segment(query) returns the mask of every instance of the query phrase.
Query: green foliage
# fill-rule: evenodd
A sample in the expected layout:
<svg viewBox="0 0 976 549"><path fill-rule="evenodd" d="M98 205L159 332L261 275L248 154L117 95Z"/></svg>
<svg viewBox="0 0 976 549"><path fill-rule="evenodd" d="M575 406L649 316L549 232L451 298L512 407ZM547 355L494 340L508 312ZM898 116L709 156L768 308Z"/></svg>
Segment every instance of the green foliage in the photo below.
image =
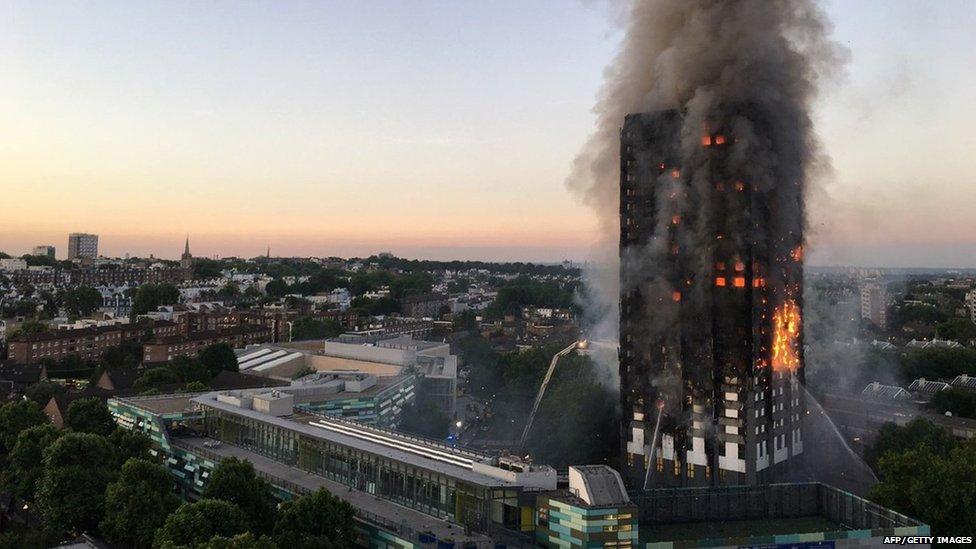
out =
<svg viewBox="0 0 976 549"><path fill-rule="evenodd" d="M87 316L99 308L102 304L102 296L96 289L86 286L82 286L66 290L62 296L62 304L69 314L75 316Z"/></svg>
<svg viewBox="0 0 976 549"><path fill-rule="evenodd" d="M51 424L43 424L30 427L20 433L8 457L8 462L2 476L4 486L16 497L29 501L34 501L37 483L41 476L43 451L62 435L61 431Z"/></svg>
<svg viewBox="0 0 976 549"><path fill-rule="evenodd" d="M330 319L318 319L306 316L302 316L295 320L291 329L291 340L298 341L320 339L324 339L338 336L343 330L337 321Z"/></svg>
<svg viewBox="0 0 976 549"><path fill-rule="evenodd" d="M265 536L256 537L249 532L228 538L221 536L215 536L205 543L195 546L195 549L277 549L278 547L269 537Z"/></svg>
<svg viewBox="0 0 976 549"><path fill-rule="evenodd" d="M184 546L195 546L206 543L216 536L231 537L245 533L248 528L247 518L243 511L235 505L226 501L207 499L203 499L194 503L184 503L173 513L167 517L163 525L155 532L154 546L158 549L174 548Z"/></svg>
<svg viewBox="0 0 976 549"><path fill-rule="evenodd" d="M378 290L385 286L389 286L393 280L393 275L389 271L383 270L375 270L366 272L357 272L350 278L349 287L350 291L353 296L360 296L365 293Z"/></svg>
<svg viewBox="0 0 976 549"><path fill-rule="evenodd" d="M142 358L143 347L139 342L133 341L122 342L119 346L108 349L101 354L100 361L103 368L133 368L137 367Z"/></svg>
<svg viewBox="0 0 976 549"><path fill-rule="evenodd" d="M163 305L171 305L179 302L180 295L177 288L169 284L145 284L137 288L133 298L132 315L144 314L154 310Z"/></svg>
<svg viewBox="0 0 976 549"><path fill-rule="evenodd" d="M889 308L888 315L889 325L891 329L896 331L901 329L910 324L935 325L946 321L948 317L944 312L934 305L924 303L920 304L903 302Z"/></svg>
<svg viewBox="0 0 976 549"><path fill-rule="evenodd" d="M180 376L169 367L159 366L148 370L133 382L134 388L140 391L146 390L154 386L178 383L180 382Z"/></svg>
<svg viewBox="0 0 976 549"><path fill-rule="evenodd" d="M37 486L37 503L45 522L53 527L72 532L95 531L104 513L104 497L106 488L115 478L117 469L114 450L104 437L87 433L67 433L56 440L43 452L43 472Z"/></svg>
<svg viewBox="0 0 976 549"><path fill-rule="evenodd" d="M269 282L265 287L265 293L269 296L279 298L289 293L289 288L288 284L278 277Z"/></svg>
<svg viewBox="0 0 976 549"><path fill-rule="evenodd" d="M617 393L601 377L596 365L586 357L573 353L561 358L548 389L543 399L527 440L527 449L535 460L561 468L580 463L607 463L619 446L619 419L617 409Z"/></svg>
<svg viewBox="0 0 976 549"><path fill-rule="evenodd" d="M150 450L152 446L152 441L147 435L141 432L120 427L116 427L114 431L109 435L108 440L113 447L116 455L116 462L120 465L131 459L142 459L147 460L151 459Z"/></svg>
<svg viewBox="0 0 976 549"><path fill-rule="evenodd" d="M321 487L315 492L283 504L280 513L280 517L274 529L274 539L278 546L293 549L343 549L355 546L355 534L354 511L350 504L337 498Z"/></svg>
<svg viewBox="0 0 976 549"><path fill-rule="evenodd" d="M511 315L520 316L522 308L529 306L556 308L569 308L574 306L573 299L576 283L561 283L552 281L540 282L525 277L521 277L502 286L499 290L495 300L484 313L491 318L499 318L505 315Z"/></svg>
<svg viewBox="0 0 976 549"><path fill-rule="evenodd" d="M233 503L241 509L247 517L251 531L262 533L270 533L273 527L276 510L276 505L269 483L256 475L253 465L248 461L231 457L222 460L211 474L203 494L203 498L227 501Z"/></svg>
<svg viewBox="0 0 976 549"><path fill-rule="evenodd" d="M883 425L875 438L873 445L867 448L865 455L866 461L874 467L886 453L899 453L925 445L933 452L941 456L947 455L956 444L955 438L947 431L924 419L919 418L912 421L903 427L890 423Z"/></svg>
<svg viewBox="0 0 976 549"><path fill-rule="evenodd" d="M209 390L209 386L203 382L197 381L192 381L185 386L184 389L185 392L204 392Z"/></svg>
<svg viewBox="0 0 976 549"><path fill-rule="evenodd" d="M294 380L299 379L307 375L313 374L317 371L315 369L308 366L303 366L290 377Z"/></svg>
<svg viewBox="0 0 976 549"><path fill-rule="evenodd" d="M203 363L199 357L179 356L168 363L166 367L176 376L178 382L189 383L195 381L205 383L209 381L213 376L208 368ZM159 382L153 385L161 385ZM161 376L163 374L155 374Z"/></svg>
<svg viewBox="0 0 976 549"><path fill-rule="evenodd" d="M17 339L21 337L43 333L48 330L48 325L46 323L35 321L28 321L21 324L18 329L8 335L8 339L13 340Z"/></svg>
<svg viewBox="0 0 976 549"><path fill-rule="evenodd" d="M64 394L66 389L63 385L49 380L44 380L32 385L25 390L25 396L32 401L43 407L48 403L53 396Z"/></svg>
<svg viewBox="0 0 976 549"><path fill-rule="evenodd" d="M940 413L950 412L952 415L967 418L976 418L976 393L958 388L952 388L937 393L929 405Z"/></svg>
<svg viewBox="0 0 976 549"><path fill-rule="evenodd" d="M223 262L218 261L205 258L194 258L192 269L194 279L208 279L217 278L222 275L222 269L226 267Z"/></svg>
<svg viewBox="0 0 976 549"><path fill-rule="evenodd" d="M431 274L427 272L420 271L400 276L393 279L390 284L390 289L392 297L396 299L400 299L409 295L430 293L433 285L433 278Z"/></svg>
<svg viewBox="0 0 976 549"><path fill-rule="evenodd" d="M32 255L28 254L20 257L28 263L28 267L39 266L58 267L59 263L55 258L44 255Z"/></svg>
<svg viewBox="0 0 976 549"><path fill-rule="evenodd" d="M907 382L922 377L929 379L942 379L953 378L961 374L976 375L976 349L968 348L938 348L934 349L916 349L902 355L900 366L900 378Z"/></svg>
<svg viewBox="0 0 976 549"><path fill-rule="evenodd" d="M470 392L483 398L493 398L504 386L503 371L498 367L499 357L493 350L490 343L478 334L472 334L462 339L459 343L460 353L470 370L468 385Z"/></svg>
<svg viewBox="0 0 976 549"><path fill-rule="evenodd" d="M401 306L400 302L390 297L382 297L375 299L369 299L362 297L357 297L352 300L351 306L365 315L370 316L374 316L387 315L400 312Z"/></svg>
<svg viewBox="0 0 976 549"><path fill-rule="evenodd" d="M64 424L66 428L74 432L89 433L103 436L107 436L115 430L116 425L105 403L97 398L93 397L72 401L65 414Z"/></svg>
<svg viewBox="0 0 976 549"><path fill-rule="evenodd" d="M231 346L226 343L218 343L204 348L198 355L199 360L207 370L210 377L206 380L197 380L200 381L207 381L222 371L238 372L238 363L237 358Z"/></svg>
<svg viewBox="0 0 976 549"><path fill-rule="evenodd" d="M49 419L38 404L32 401L18 400L4 404L0 409L0 458L5 458L13 448L21 432L31 427L49 423Z"/></svg>
<svg viewBox="0 0 976 549"><path fill-rule="evenodd" d="M969 318L952 318L937 325L936 331L939 338L956 341L963 343L976 339L976 325Z"/></svg>
<svg viewBox="0 0 976 549"><path fill-rule="evenodd" d="M976 528L976 441L968 440L945 454L932 451L926 444L896 453L891 451L880 458L878 465L883 481L871 489L871 498L880 504L918 519L930 525L934 535L970 535Z"/></svg>
<svg viewBox="0 0 976 549"><path fill-rule="evenodd" d="M167 516L179 507L180 502L174 491L173 478L165 468L158 464L139 459L129 459L123 465L118 480L108 485L105 495L105 516L100 525L102 534L110 541L129 547L148 547L152 544L155 532L164 522Z"/></svg>

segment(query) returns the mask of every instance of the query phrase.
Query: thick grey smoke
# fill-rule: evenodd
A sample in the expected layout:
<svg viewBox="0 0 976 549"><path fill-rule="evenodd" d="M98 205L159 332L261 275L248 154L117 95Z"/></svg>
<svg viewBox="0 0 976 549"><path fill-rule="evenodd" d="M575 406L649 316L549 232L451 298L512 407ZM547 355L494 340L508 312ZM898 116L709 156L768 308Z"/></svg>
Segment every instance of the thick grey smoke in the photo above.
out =
<svg viewBox="0 0 976 549"><path fill-rule="evenodd" d="M700 143L703 134L717 127L737 136L728 160L728 170L749 184L756 199L771 209L767 225L755 239L773 257L785 257L802 237L805 221L803 202L807 181L823 163L809 114L821 80L841 65L845 52L828 39L829 23L816 0L637 0L624 5L625 34L618 55L608 67L595 109L596 129L577 156L567 185L597 212L603 229L603 240L586 275L584 317L593 338L616 339L620 282L656 288L661 297L654 316L663 326L676 320L668 310L666 297L677 289L660 267L669 250L663 239L652 239L645 248L618 261L620 158L620 129L628 113L677 109L682 115L676 165L682 166L686 192L676 193L662 177L655 219L660 225L679 215L685 225L678 237L688 270L697 273L695 287L680 289L691 293L705 291L699 285L711 278L716 232L712 208L723 208L714 202L713 176ZM769 273L771 295L782 297L790 281ZM792 235L784 240L771 235Z"/></svg>

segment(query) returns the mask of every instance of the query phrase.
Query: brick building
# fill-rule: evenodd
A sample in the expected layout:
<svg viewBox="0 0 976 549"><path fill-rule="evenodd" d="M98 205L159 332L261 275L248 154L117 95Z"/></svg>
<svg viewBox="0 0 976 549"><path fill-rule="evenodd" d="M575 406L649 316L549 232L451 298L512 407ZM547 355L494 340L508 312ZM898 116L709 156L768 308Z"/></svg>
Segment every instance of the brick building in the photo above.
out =
<svg viewBox="0 0 976 549"><path fill-rule="evenodd" d="M193 333L189 335L180 335L157 338L144 344L143 349L143 358L145 363L153 363L166 362L180 356L195 356L206 347L220 343L225 343L234 348L241 348L252 344L265 343L271 340L272 332L268 327L253 325L247 325L215 331L206 331Z"/></svg>
<svg viewBox="0 0 976 549"><path fill-rule="evenodd" d="M179 328L175 323L167 321L157 321L144 323L91 327L78 329L50 330L41 333L25 335L14 338L9 341L9 356L16 364L35 364L45 359L57 361L71 355L77 355L84 359L97 359L107 350L129 341L139 341L145 338L155 338L179 336Z"/></svg>

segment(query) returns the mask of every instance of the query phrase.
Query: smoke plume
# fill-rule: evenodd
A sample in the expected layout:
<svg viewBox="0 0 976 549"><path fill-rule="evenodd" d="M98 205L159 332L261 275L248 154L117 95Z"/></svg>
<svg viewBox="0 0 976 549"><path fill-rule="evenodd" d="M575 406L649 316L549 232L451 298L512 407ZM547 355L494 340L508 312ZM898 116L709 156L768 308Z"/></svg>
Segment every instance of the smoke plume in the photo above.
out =
<svg viewBox="0 0 976 549"><path fill-rule="evenodd" d="M624 5L624 35L619 52L605 71L605 80L595 106L596 128L575 159L567 184L600 218L603 238L585 278L584 318L592 338L615 339L617 335L619 285L639 285L660 295L654 317L662 327L676 320L677 307L667 307L668 299L677 289L693 295L711 275L716 245L716 212L733 212L714 198L714 176L701 147L702 134L722 129L737 139L729 155L727 170L749 185L754 201L769 209L766 226L748 237L772 258L787 258L802 237L805 223L804 198L809 179L826 165L812 127L810 111L821 81L841 65L846 52L829 40L830 23L816 0L636 0ZM677 288L665 267L668 242L654 237L639 250L618 260L620 160L620 130L628 113L671 110L681 113L680 144L670 153L682 170L683 192L676 192L662 176L654 218L661 224L680 217L683 226L677 239L684 258L683 272L695 272L693 288ZM791 277L769 273L770 294L776 299L799 289L788 287ZM736 219L722 224L739 225Z"/></svg>

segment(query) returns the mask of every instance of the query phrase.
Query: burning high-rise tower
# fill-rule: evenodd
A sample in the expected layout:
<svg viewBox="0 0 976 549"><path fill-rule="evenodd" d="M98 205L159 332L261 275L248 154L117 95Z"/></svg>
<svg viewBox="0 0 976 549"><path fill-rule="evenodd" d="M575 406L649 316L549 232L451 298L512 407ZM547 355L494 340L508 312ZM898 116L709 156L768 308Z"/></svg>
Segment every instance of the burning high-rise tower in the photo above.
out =
<svg viewBox="0 0 976 549"><path fill-rule="evenodd" d="M785 118L751 102L716 103L703 110L673 110L627 115L620 133L620 368L624 464L628 483L635 487L755 484L783 478L803 452L801 421L804 412L801 325L803 214L802 171L790 145L778 146L769 140L783 132Z"/></svg>

